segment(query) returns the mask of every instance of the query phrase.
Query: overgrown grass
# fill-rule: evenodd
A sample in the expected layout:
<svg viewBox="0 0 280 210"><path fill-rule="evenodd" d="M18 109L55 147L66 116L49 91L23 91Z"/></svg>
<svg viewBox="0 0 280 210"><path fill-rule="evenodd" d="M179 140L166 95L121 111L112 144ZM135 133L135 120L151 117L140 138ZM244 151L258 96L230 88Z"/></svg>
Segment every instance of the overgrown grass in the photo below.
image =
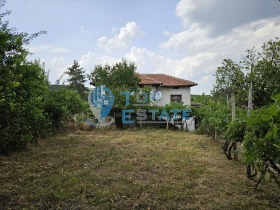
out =
<svg viewBox="0 0 280 210"><path fill-rule="evenodd" d="M246 179L244 166L239 162L227 160L222 153L219 143L215 142L207 137L179 131L156 130L114 131L99 130L90 132L83 132L50 138L40 142L26 152L14 153L7 157L0 156L0 209L10 208L15 209L45 209L49 208L56 209L271 209L280 207L280 191L270 183L264 183L258 189L254 189L254 183Z"/></svg>

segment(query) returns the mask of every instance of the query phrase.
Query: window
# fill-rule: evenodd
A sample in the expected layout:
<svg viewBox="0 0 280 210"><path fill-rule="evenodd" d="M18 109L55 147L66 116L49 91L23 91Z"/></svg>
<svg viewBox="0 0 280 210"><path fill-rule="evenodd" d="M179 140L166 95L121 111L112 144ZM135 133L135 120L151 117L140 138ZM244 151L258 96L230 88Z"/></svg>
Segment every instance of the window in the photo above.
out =
<svg viewBox="0 0 280 210"><path fill-rule="evenodd" d="M174 86L173 89L179 89L179 86Z"/></svg>
<svg viewBox="0 0 280 210"><path fill-rule="evenodd" d="M171 101L176 102L181 102L182 100L182 95L171 95Z"/></svg>

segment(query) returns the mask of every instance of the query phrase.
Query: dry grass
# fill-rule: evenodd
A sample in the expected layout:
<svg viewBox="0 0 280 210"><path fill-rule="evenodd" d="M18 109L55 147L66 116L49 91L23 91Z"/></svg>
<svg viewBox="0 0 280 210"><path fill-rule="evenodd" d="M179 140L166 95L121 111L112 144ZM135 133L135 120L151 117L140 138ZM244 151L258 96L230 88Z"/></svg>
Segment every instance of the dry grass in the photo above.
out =
<svg viewBox="0 0 280 210"><path fill-rule="evenodd" d="M184 132L159 130L111 131L100 131L83 132L47 139L25 152L12 154L8 157L0 157L0 209L20 209L24 208L31 209L83 209L271 209L280 207L280 191L270 183L265 183L256 190L253 182L246 179L244 166L239 162L226 160L220 149L220 144L204 136Z"/></svg>

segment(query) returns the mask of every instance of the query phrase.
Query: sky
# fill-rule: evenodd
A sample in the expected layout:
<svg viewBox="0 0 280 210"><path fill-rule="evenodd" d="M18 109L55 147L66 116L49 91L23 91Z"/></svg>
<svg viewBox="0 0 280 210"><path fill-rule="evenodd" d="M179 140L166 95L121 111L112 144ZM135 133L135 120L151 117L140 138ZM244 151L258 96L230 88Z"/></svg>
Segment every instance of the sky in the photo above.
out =
<svg viewBox="0 0 280 210"><path fill-rule="evenodd" d="M75 59L82 66L88 75L96 65L113 64L120 61L124 58L135 63L139 73L162 73L199 83L191 89L192 94L210 93L215 81L214 73L224 58L229 58L238 63L245 56L245 50L255 47L259 51L263 43L280 35L280 1L274 0L131 0L7 0L4 9L11 10L12 14L6 17L12 27L16 28L18 32L35 33L45 29L47 33L36 38L27 46L33 54L29 59L39 58L45 64L45 68L49 73L49 78L52 84L72 65ZM63 77L62 82L68 78Z"/></svg>

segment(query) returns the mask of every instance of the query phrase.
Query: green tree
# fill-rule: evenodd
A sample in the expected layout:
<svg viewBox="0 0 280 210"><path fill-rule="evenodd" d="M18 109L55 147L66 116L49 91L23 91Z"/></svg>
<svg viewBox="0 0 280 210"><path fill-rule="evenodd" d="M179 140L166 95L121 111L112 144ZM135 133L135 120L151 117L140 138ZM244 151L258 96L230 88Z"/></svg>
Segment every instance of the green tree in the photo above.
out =
<svg viewBox="0 0 280 210"><path fill-rule="evenodd" d="M262 52L258 53L253 49L247 51L247 55L243 62L243 66L247 71L246 79L247 83L247 87L252 81L253 87L253 102L255 106L259 107L273 103L271 96L280 93L280 42L279 38L275 38L275 40L271 40L263 44L262 48Z"/></svg>
<svg viewBox="0 0 280 210"><path fill-rule="evenodd" d="M213 96L209 95L206 95L205 93L200 94L202 95L191 95L191 98L194 103L208 104L213 100Z"/></svg>
<svg viewBox="0 0 280 210"><path fill-rule="evenodd" d="M123 59L122 61L117 63L112 66L107 65L103 66L99 65L95 66L94 71L91 72L90 76L91 84L95 86L102 84L111 89L113 89L117 87L122 87L127 89L130 91L135 91L139 88L138 84L140 80L136 73L136 65L133 63L129 63L125 60Z"/></svg>
<svg viewBox="0 0 280 210"><path fill-rule="evenodd" d="M18 33L15 28L10 28L8 22L2 19L11 13L8 11L0 14L0 111L0 153L5 152L26 146L27 143L36 140L39 136L43 134L46 126L46 119L44 115L44 95L48 88L47 76L39 60L31 61L27 61L27 56L29 53L25 46L29 44L29 41L41 34L46 33L47 32L43 31L30 35L26 33ZM0 8L3 8L5 1L0 1Z"/></svg>
<svg viewBox="0 0 280 210"><path fill-rule="evenodd" d="M222 66L218 67L216 72L214 75L216 78L216 83L214 86L212 93L215 96L227 95L228 98L229 96L231 91L235 92L236 94L236 100L237 104L246 104L245 80L245 78L244 74L241 70L241 67L230 59L224 59L222 63Z"/></svg>
<svg viewBox="0 0 280 210"><path fill-rule="evenodd" d="M136 65L133 63L129 63L125 60L121 61L111 66L107 65L103 66L99 65L96 66L89 76L92 85L97 86L102 84L109 88L113 92L115 100L113 109L120 109L125 107L125 96L120 93L127 91L133 92L137 92L139 89L139 83L140 79L136 73ZM131 100L135 99L132 95Z"/></svg>
<svg viewBox="0 0 280 210"><path fill-rule="evenodd" d="M75 59L74 62L72 66L67 68L66 74L69 75L69 79L67 80L69 83L69 87L74 90L77 90L81 97L81 98L86 99L86 93L87 89L84 84L86 81L85 71L80 66L79 64Z"/></svg>
<svg viewBox="0 0 280 210"><path fill-rule="evenodd" d="M46 95L45 104L45 108L44 112L47 117L48 121L49 119L50 129L60 129L62 126L61 122L64 120L72 120L73 116L73 115L84 112L82 111L87 108L87 103L83 102L79 94L76 90L74 90L64 87L59 87L61 88L53 89L49 89L48 93Z"/></svg>

